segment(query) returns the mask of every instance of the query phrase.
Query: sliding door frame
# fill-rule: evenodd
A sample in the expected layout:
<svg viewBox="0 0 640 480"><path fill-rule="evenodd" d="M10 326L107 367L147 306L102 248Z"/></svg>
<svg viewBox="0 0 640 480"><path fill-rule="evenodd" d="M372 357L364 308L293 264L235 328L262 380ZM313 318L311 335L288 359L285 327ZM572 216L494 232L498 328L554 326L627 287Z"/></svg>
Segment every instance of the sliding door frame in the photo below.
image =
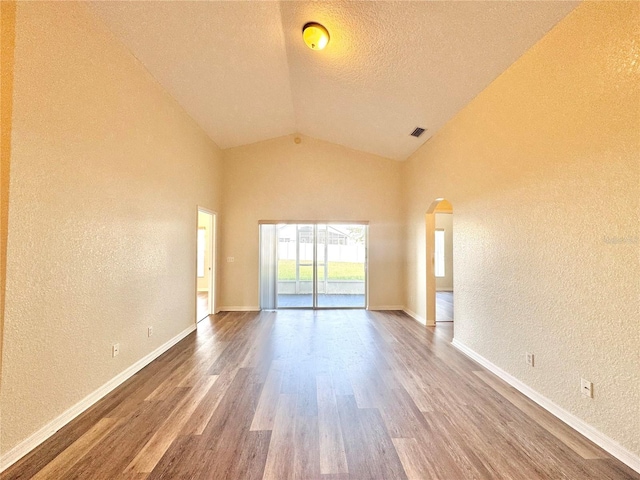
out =
<svg viewBox="0 0 640 480"><path fill-rule="evenodd" d="M318 252L317 250L318 246L318 224L314 222L313 227L313 255L312 278L312 308L317 311L318 307L318 293L317 288L318 284L317 279L317 274L318 264L317 266ZM326 264L326 258L325 261Z"/></svg>
<svg viewBox="0 0 640 480"><path fill-rule="evenodd" d="M334 309L357 310L368 309L369 303L369 271L368 267L369 245L369 221L322 221L314 220L310 221L304 220L264 220L258 222L259 226L265 224L283 225L283 224L306 225L313 225L313 255L312 278L312 307L278 307L278 299L277 278L275 284L275 308L283 310L325 310ZM318 225L360 225L365 226L365 257L364 261L365 269L365 301L363 307L330 307L318 306L317 279L317 273L318 243L317 239L318 229ZM279 244L276 231L276 240L275 245L277 262L277 250ZM296 238L297 248L299 248L299 238ZM328 233L325 237L325 242L328 241ZM327 262L327 258L325 258L325 265Z"/></svg>

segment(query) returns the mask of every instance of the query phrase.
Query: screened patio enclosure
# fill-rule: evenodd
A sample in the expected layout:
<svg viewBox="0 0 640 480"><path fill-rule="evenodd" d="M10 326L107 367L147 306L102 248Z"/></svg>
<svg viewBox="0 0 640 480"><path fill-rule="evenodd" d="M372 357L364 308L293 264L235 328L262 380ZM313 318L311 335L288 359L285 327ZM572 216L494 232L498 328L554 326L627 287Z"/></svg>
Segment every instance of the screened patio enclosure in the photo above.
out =
<svg viewBox="0 0 640 480"><path fill-rule="evenodd" d="M366 308L367 225L363 224L343 224L283 223L281 224L262 224L260 232L261 254L261 308Z"/></svg>

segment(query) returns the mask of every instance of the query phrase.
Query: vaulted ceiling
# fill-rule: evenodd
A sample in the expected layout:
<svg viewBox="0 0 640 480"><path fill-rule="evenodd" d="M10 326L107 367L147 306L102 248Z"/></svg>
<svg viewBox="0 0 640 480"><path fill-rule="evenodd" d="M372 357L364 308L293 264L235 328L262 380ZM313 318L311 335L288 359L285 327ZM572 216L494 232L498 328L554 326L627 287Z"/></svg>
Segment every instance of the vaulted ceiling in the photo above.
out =
<svg viewBox="0 0 640 480"><path fill-rule="evenodd" d="M394 159L403 161L575 7L577 2L547 1L425 1L405 2L367 1L282 1L198 2L113 1L89 3L90 8L222 149L294 133L298 133ZM323 51L312 51L302 42L301 27L309 21L321 22L330 32L331 41ZM428 129L419 139L408 135L418 126Z"/></svg>

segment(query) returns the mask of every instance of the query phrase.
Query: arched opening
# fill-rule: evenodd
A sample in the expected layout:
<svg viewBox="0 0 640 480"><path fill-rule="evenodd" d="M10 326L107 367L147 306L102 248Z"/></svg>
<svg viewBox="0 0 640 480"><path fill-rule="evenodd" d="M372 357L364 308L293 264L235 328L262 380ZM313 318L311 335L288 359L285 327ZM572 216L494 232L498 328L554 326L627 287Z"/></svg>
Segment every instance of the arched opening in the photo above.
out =
<svg viewBox="0 0 640 480"><path fill-rule="evenodd" d="M426 238L426 320L427 326L435 326L437 322L453 322L453 206L449 201L443 198L438 198L430 206L425 216Z"/></svg>

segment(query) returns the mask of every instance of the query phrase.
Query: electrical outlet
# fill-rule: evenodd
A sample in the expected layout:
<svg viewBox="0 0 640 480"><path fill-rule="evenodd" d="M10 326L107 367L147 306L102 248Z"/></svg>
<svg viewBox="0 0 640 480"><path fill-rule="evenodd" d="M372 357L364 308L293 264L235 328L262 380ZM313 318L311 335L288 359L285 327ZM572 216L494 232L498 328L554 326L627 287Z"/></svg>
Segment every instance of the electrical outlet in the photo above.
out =
<svg viewBox="0 0 640 480"><path fill-rule="evenodd" d="M233 257L227 257L227 262L229 263L233 263L235 260L235 258Z"/></svg>
<svg viewBox="0 0 640 480"><path fill-rule="evenodd" d="M527 352L526 355L526 362L528 366L534 367L534 354L532 353Z"/></svg>
<svg viewBox="0 0 640 480"><path fill-rule="evenodd" d="M583 379L581 379L581 392L582 396L590 398L593 398L593 383L587 380Z"/></svg>
<svg viewBox="0 0 640 480"><path fill-rule="evenodd" d="M112 345L112 357L116 357L119 353L120 351L120 347L119 343L117 343Z"/></svg>
<svg viewBox="0 0 640 480"><path fill-rule="evenodd" d="M154 327L150 326L148 328L148 337L151 337L153 334L153 328Z"/></svg>

